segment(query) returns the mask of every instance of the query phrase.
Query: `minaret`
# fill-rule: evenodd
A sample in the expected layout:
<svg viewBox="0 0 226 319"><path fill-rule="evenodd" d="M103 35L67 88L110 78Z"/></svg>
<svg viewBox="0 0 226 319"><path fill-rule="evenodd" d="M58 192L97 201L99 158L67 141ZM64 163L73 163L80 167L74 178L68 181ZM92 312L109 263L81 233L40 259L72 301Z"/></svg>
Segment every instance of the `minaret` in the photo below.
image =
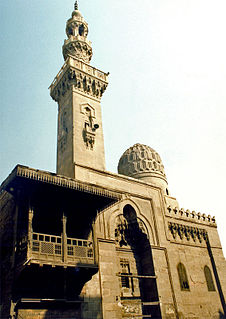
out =
<svg viewBox="0 0 226 319"><path fill-rule="evenodd" d="M68 39L65 40L63 46L63 54L65 61L63 66L54 80L50 87L50 95L58 104L58 125L57 148L57 174L68 176L75 179L75 165L81 165L101 170L105 170L104 140L103 135L101 109L100 100L108 84L107 74L89 65L92 55L92 51L91 42L87 39L88 31L88 25L78 9L78 4L76 0L71 18L67 21L66 28L66 32Z"/></svg>

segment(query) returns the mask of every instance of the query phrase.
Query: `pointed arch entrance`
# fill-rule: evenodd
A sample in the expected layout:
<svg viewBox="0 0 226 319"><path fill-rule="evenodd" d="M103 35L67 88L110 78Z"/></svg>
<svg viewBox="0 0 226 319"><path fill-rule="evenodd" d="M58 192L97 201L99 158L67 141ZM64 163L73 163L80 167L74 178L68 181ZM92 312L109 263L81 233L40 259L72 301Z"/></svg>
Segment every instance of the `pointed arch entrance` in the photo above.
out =
<svg viewBox="0 0 226 319"><path fill-rule="evenodd" d="M120 273L119 271L120 281L121 301L125 314L128 313L141 314L151 318L161 318L161 314L154 266L151 246L147 227L142 219L138 217L135 209L131 204L126 204L123 208L121 213L116 218L115 236L120 267Z"/></svg>

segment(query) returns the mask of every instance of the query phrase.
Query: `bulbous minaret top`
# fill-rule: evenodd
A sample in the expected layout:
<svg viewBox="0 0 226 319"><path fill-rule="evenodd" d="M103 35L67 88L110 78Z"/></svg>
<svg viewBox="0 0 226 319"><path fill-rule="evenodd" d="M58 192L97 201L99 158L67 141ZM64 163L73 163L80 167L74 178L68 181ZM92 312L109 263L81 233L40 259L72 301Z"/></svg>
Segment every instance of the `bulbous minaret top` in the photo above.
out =
<svg viewBox="0 0 226 319"><path fill-rule="evenodd" d="M67 59L68 55L70 55L86 63L89 63L92 57L92 50L91 43L88 39L87 41L88 29L88 25L86 21L84 19L81 13L78 9L78 4L77 0L76 1L74 5L74 10L72 13L72 17L67 21L66 28L66 33L68 38L64 42L63 49L62 47L63 55L65 60Z"/></svg>

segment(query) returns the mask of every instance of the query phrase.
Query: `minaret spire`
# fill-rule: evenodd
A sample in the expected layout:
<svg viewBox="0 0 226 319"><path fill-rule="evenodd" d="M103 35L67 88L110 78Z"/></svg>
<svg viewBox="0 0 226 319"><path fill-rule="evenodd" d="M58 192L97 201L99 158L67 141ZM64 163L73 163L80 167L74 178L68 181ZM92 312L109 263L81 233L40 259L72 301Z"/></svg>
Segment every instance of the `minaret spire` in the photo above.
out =
<svg viewBox="0 0 226 319"><path fill-rule="evenodd" d="M76 0L74 5L74 9L77 10L78 10L78 1Z"/></svg>
<svg viewBox="0 0 226 319"><path fill-rule="evenodd" d="M71 17L67 22L66 27L66 32L68 39L64 41L63 50L63 55L65 60L67 59L68 55L72 56L86 63L89 63L92 57L92 49L91 42L87 39L88 31L88 25L85 20L82 16L81 12L78 9L78 0L75 0L74 6L74 10Z"/></svg>

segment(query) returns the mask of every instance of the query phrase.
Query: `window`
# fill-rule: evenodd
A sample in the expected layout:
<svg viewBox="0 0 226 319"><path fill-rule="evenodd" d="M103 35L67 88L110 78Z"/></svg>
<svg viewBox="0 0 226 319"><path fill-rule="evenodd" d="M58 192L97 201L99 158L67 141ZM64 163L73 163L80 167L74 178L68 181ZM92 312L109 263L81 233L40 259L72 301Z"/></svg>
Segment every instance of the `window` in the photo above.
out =
<svg viewBox="0 0 226 319"><path fill-rule="evenodd" d="M121 273L121 284L123 288L130 288L129 279L129 277L127 275L129 274L125 273Z"/></svg>
<svg viewBox="0 0 226 319"><path fill-rule="evenodd" d="M207 266L204 267L204 272L207 285L208 291L215 291L215 287L212 276L210 268Z"/></svg>
<svg viewBox="0 0 226 319"><path fill-rule="evenodd" d="M82 23L79 27L79 35L82 36L84 35L84 31L85 29L83 24Z"/></svg>
<svg viewBox="0 0 226 319"><path fill-rule="evenodd" d="M74 254L73 246L68 246L67 249L67 253L69 256L73 256Z"/></svg>
<svg viewBox="0 0 226 319"><path fill-rule="evenodd" d="M128 275L130 275L130 271L129 262L127 260L123 260L123 258L120 262L121 270L121 284L122 288L130 288L130 279Z"/></svg>
<svg viewBox="0 0 226 319"><path fill-rule="evenodd" d="M61 255L61 245L55 245L55 254L57 255Z"/></svg>
<svg viewBox="0 0 226 319"><path fill-rule="evenodd" d="M37 242L33 241L32 250L35 252L39 252L39 242Z"/></svg>
<svg viewBox="0 0 226 319"><path fill-rule="evenodd" d="M178 274L180 283L181 290L184 291L190 291L188 280L185 267L182 263L179 263L177 267Z"/></svg>
<svg viewBox="0 0 226 319"><path fill-rule="evenodd" d="M93 250L92 249L88 249L87 252L87 257L92 258L93 258Z"/></svg>
<svg viewBox="0 0 226 319"><path fill-rule="evenodd" d="M73 35L73 29L71 28L68 29L68 34L71 35Z"/></svg>

